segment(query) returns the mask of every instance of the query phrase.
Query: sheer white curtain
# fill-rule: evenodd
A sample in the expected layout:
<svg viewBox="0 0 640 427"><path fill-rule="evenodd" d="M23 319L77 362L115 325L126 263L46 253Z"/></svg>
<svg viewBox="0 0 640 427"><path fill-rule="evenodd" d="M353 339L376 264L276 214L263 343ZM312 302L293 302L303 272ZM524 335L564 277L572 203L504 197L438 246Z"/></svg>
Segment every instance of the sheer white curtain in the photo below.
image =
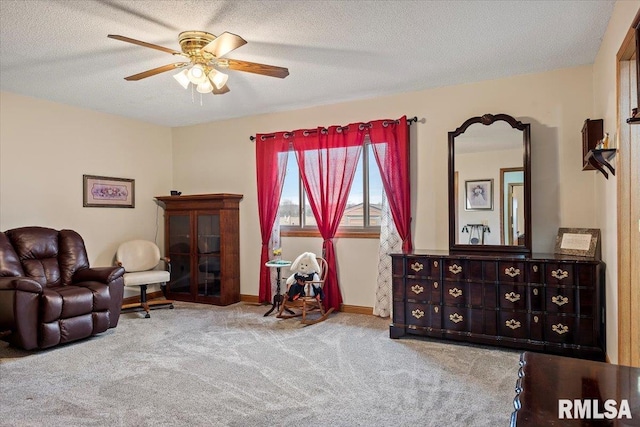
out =
<svg viewBox="0 0 640 427"><path fill-rule="evenodd" d="M390 253L402 252L402 240L399 235L394 224L386 197L386 195L383 191L381 214L380 237L377 286L376 289L376 298L373 310L373 314L381 317L390 317L392 308L392 269Z"/></svg>
<svg viewBox="0 0 640 427"><path fill-rule="evenodd" d="M274 222L271 234L269 246L270 249L269 260L273 260L275 257L272 250L276 249L281 248L281 244L280 223L279 215L276 215L276 219ZM276 291L276 287L277 273L276 269L272 268L270 269L271 287L272 295L275 295Z"/></svg>

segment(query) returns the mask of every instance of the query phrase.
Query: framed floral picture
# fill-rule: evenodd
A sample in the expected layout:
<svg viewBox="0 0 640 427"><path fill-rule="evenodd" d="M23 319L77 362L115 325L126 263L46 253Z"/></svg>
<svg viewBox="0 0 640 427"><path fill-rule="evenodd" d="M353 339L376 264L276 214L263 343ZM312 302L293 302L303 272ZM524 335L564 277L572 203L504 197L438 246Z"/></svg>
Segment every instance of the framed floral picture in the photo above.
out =
<svg viewBox="0 0 640 427"><path fill-rule="evenodd" d="M89 175L83 175L83 207L104 207L135 208L135 182L133 179L109 177Z"/></svg>
<svg viewBox="0 0 640 427"><path fill-rule="evenodd" d="M469 211L480 210L493 210L493 179L485 179L481 180L469 180L465 181L465 195L466 199L465 210Z"/></svg>

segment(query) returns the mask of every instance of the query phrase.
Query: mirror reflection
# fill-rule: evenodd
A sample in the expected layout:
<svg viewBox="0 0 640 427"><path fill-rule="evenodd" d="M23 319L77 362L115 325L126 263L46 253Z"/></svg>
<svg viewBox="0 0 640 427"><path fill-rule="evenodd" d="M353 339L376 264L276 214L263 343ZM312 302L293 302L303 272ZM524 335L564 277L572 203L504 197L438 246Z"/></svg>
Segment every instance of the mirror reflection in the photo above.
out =
<svg viewBox="0 0 640 427"><path fill-rule="evenodd" d="M527 187L525 183L528 155L525 141L528 137L528 125L524 125L509 116L503 115L494 116L486 115L481 118L470 119L455 132L450 132L450 165L453 165L453 176L449 178L453 189L453 220L449 222L455 231L449 233L454 239L454 246L509 246L522 247L526 246L526 237L528 210L526 193ZM510 122L503 120L493 120L499 116L508 118ZM511 123L520 125L520 129L513 127Z"/></svg>

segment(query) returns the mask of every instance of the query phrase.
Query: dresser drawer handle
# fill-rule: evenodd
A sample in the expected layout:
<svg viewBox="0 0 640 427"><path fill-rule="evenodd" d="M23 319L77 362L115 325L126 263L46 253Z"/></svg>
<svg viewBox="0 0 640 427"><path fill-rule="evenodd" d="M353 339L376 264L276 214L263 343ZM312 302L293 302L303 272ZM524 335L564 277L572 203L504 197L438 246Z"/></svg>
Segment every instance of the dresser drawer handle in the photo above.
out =
<svg viewBox="0 0 640 427"><path fill-rule="evenodd" d="M439 312L439 308L438 306L434 306L434 312L437 313Z"/></svg>
<svg viewBox="0 0 640 427"><path fill-rule="evenodd" d="M561 324L563 323L558 323L557 325L553 325L552 327L552 331L555 332L560 335L567 333L569 330L568 326Z"/></svg>
<svg viewBox="0 0 640 427"><path fill-rule="evenodd" d="M449 266L449 271L454 274L459 274L461 271L462 273L462 267L456 264L452 264L454 265Z"/></svg>
<svg viewBox="0 0 640 427"><path fill-rule="evenodd" d="M416 309L411 312L413 317L414 317L417 319L419 319L423 317L425 312L419 309Z"/></svg>
<svg viewBox="0 0 640 427"><path fill-rule="evenodd" d="M505 274L513 278L519 275L520 275L520 270L516 268L512 267L508 267L510 268L505 268Z"/></svg>
<svg viewBox="0 0 640 427"><path fill-rule="evenodd" d="M561 295L557 295L552 297L552 302L557 305L560 306L561 306L568 303L569 301L568 297L565 297Z"/></svg>
<svg viewBox="0 0 640 427"><path fill-rule="evenodd" d="M537 296L539 292L537 288L534 288L533 290L533 294Z"/></svg>
<svg viewBox="0 0 640 427"><path fill-rule="evenodd" d="M519 300L520 300L520 294L518 294L514 292L510 292L505 294L505 299L513 303L514 303Z"/></svg>
<svg viewBox="0 0 640 427"><path fill-rule="evenodd" d="M449 294L455 298L456 298L462 295L463 293L463 291L459 289L454 287L455 288L453 288L449 290Z"/></svg>
<svg viewBox="0 0 640 427"><path fill-rule="evenodd" d="M412 292L413 292L417 295L418 295L424 291L424 287L421 286L416 284L411 287Z"/></svg>
<svg viewBox="0 0 640 427"><path fill-rule="evenodd" d="M449 319L456 324L464 320L463 316L457 313L456 313L449 315Z"/></svg>
<svg viewBox="0 0 640 427"><path fill-rule="evenodd" d="M568 277L568 271L565 271L561 269L556 270L552 271L551 276L559 280L561 280Z"/></svg>
<svg viewBox="0 0 640 427"><path fill-rule="evenodd" d="M539 318L538 316L534 316L533 318L535 323L538 323L539 322Z"/></svg>
<svg viewBox="0 0 640 427"><path fill-rule="evenodd" d="M436 269L438 266L438 261L434 260L433 263L433 265Z"/></svg>
<svg viewBox="0 0 640 427"><path fill-rule="evenodd" d="M434 289L437 289L439 285L438 286L438 282L435 282L433 283Z"/></svg>
<svg viewBox="0 0 640 427"><path fill-rule="evenodd" d="M420 263L416 261L416 262L410 265L410 267L413 271L417 272L421 271L424 267L423 264Z"/></svg>
<svg viewBox="0 0 640 427"><path fill-rule="evenodd" d="M521 323L518 321L514 319L510 319L505 322L505 325L513 330L517 329L521 327Z"/></svg>
<svg viewBox="0 0 640 427"><path fill-rule="evenodd" d="M532 270L533 268L533 272L537 273L538 271L538 267L537 265L533 265Z"/></svg>

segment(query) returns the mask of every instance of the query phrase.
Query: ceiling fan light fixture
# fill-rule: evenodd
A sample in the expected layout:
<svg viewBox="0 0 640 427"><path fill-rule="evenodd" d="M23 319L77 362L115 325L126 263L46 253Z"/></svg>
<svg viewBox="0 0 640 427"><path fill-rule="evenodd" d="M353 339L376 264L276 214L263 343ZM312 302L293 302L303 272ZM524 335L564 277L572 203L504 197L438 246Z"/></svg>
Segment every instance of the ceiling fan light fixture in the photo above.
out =
<svg viewBox="0 0 640 427"><path fill-rule="evenodd" d="M208 75L209 79L217 89L221 89L226 83L228 79L228 75L219 71L215 69L212 69L210 73Z"/></svg>
<svg viewBox="0 0 640 427"><path fill-rule="evenodd" d="M205 72L204 67L200 64L196 64L188 70L187 76L190 82L197 85L203 83L207 80L207 76Z"/></svg>
<svg viewBox="0 0 640 427"><path fill-rule="evenodd" d="M200 93L209 93L213 91L213 86L209 80L204 81L206 82L200 83L198 84L196 90Z"/></svg>
<svg viewBox="0 0 640 427"><path fill-rule="evenodd" d="M188 74L188 70L185 69L176 74L172 75L180 85L185 89L187 89L189 85L190 81L187 74Z"/></svg>

